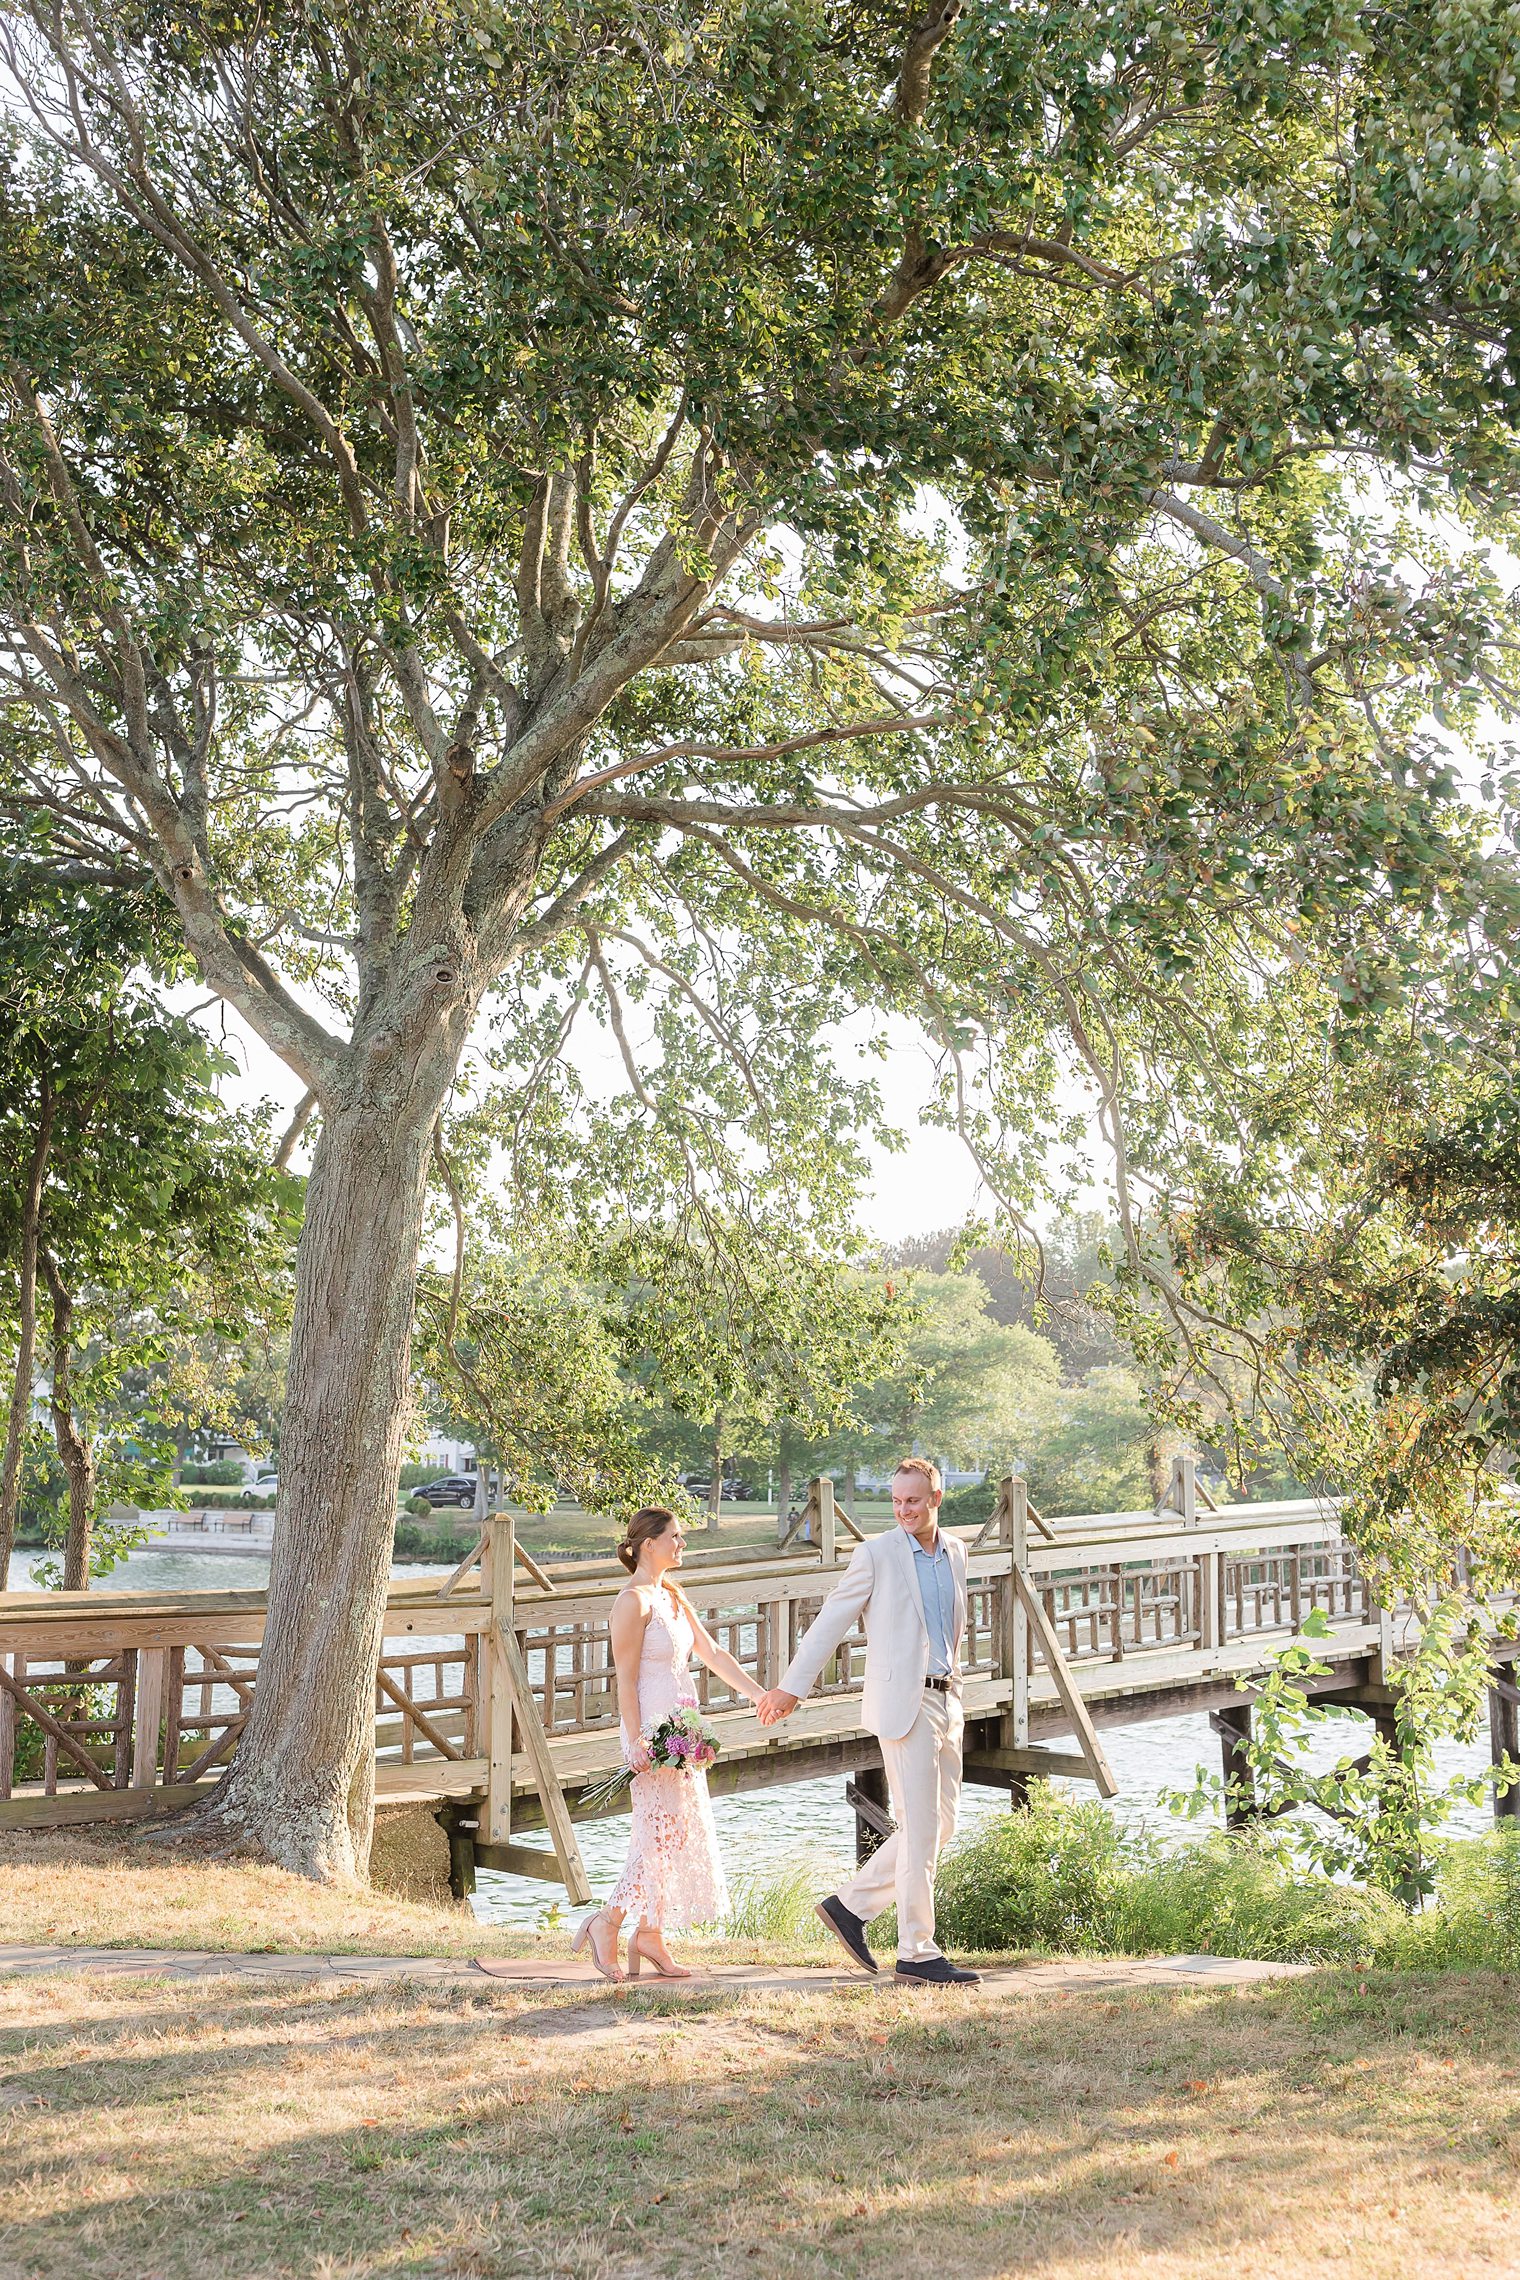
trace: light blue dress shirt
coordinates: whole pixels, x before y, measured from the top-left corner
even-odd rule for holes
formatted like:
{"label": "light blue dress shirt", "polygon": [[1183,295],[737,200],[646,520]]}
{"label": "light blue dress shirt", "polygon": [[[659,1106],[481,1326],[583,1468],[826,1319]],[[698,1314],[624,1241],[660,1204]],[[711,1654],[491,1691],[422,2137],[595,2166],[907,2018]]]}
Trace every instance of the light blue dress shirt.
{"label": "light blue dress shirt", "polygon": [[951,1650],[954,1622],[954,1580],[950,1561],[942,1537],[937,1535],[933,1552],[927,1553],[912,1540],[916,1578],[930,1645],[929,1676],[950,1676],[952,1668]]}

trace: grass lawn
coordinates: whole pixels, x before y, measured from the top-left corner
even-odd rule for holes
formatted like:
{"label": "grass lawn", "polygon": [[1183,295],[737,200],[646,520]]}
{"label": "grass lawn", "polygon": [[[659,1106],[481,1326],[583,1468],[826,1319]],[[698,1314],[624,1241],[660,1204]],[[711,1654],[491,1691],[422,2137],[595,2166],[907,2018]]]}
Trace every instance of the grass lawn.
{"label": "grass lawn", "polygon": [[[0,1831],[0,1944],[179,1948],[191,1950],[482,1956],[567,1955],[574,1910],[554,1932],[482,1923],[462,1908],[436,1907],[371,1891],[356,1893],[324,1888],[278,1869],[209,1860],[107,1827],[51,1832]],[[804,1962],[838,1954],[828,1934],[809,1917],[804,1941],[713,1940],[678,1943],[732,1961]],[[545,1884],[545,1908],[564,1894]]]}
{"label": "grass lawn", "polygon": [[539,1994],[501,1987],[312,1989],[61,1977],[0,1983],[0,2272],[6,2280],[359,2280],[359,2276],[566,2276],[566,2280],[771,2280],[992,2280],[996,2274],[1131,2280],[1250,2274],[1252,2280],[1449,2280],[1516,2271],[1520,2186],[1520,2046],[1512,1978],[1328,1973],[1234,1991],[911,1994],[886,1984],[807,1994]]}
{"label": "grass lawn", "polygon": [[[519,1515],[517,1536],[530,1553],[572,1553],[586,1557],[611,1557],[617,1532],[603,1516],[588,1515],[575,1507],[540,1515]],[[724,1504],[718,1531],[710,1533],[699,1516],[689,1527],[689,1548],[699,1551],[730,1546],[774,1545],[776,1533],[774,1506],[756,1504]],[[880,1501],[862,1504],[854,1515],[869,1533],[890,1522],[891,1506]],[[474,1538],[474,1525],[468,1515],[439,1513],[436,1525],[452,1522],[462,1555]]]}

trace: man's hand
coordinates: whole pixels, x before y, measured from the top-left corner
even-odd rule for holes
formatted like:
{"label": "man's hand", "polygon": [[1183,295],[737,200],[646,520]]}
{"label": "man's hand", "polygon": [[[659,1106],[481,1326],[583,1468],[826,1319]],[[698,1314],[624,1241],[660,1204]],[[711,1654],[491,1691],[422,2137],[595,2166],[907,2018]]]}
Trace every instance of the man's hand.
{"label": "man's hand", "polygon": [[757,1704],[757,1715],[762,1726],[769,1727],[789,1715],[798,1705],[798,1697],[778,1687],[770,1690],[761,1696]]}

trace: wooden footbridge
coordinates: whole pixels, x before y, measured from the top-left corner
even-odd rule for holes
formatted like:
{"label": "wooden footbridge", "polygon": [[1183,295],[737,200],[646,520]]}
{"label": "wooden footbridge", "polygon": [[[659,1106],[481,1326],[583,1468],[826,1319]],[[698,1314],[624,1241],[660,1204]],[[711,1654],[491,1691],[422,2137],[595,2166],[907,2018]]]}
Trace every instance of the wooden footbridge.
{"label": "wooden footbridge", "polygon": [[[1412,1640],[1414,1616],[1381,1605],[1327,1501],[1209,1506],[1185,1457],[1159,1510],[1041,1521],[1018,1480],[1003,1481],[985,1526],[955,1531],[968,1543],[969,1613],[965,1648],[966,1778],[1020,1795],[1032,1776],[1079,1776],[1114,1794],[1101,1734],[1113,1726],[1200,1710],[1211,1713],[1231,1772],[1251,1713],[1236,1681],[1261,1673],[1313,1608],[1328,1620],[1321,1696],[1356,1706],[1387,1731],[1393,1663]],[[563,1884],[576,1900],[589,1897],[575,1831],[582,1791],[617,1765],[620,1743],[606,1618],[625,1574],[611,1561],[555,1562],[552,1576],[517,1543],[513,1518],[495,1517],[455,1573],[391,1582],[374,1704],[378,1803],[432,1811],[449,1833],[455,1891],[470,1890],[476,1863]],[[266,1599],[264,1592],[0,1593],[0,1826],[36,1827],[163,1814],[207,1792],[233,1757],[258,1680]],[[860,1532],[819,1480],[803,1517],[775,1547],[688,1552],[682,1582],[716,1638],[764,1685],[775,1684]],[[879,1751],[858,1723],[864,1640],[844,1643],[819,1686],[783,1726],[763,1731],[750,1708],[703,1671],[696,1681],[723,1748],[710,1785],[721,1795],[829,1775],[844,1776],[863,1847],[889,1825]],[[1520,1694],[1508,1664],[1495,1668],[1490,1703],[1494,1757],[1520,1756]]]}

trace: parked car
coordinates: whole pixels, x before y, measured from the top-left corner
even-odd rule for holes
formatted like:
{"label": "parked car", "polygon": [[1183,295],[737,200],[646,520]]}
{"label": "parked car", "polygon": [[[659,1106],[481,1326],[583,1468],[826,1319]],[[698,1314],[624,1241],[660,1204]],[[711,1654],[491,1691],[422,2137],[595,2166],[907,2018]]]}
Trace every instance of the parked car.
{"label": "parked car", "polygon": [[434,1481],[420,1485],[409,1493],[424,1500],[435,1509],[446,1506],[467,1509],[473,1509],[476,1495],[476,1482],[472,1476],[444,1476]]}
{"label": "parked car", "polygon": [[[720,1500],[755,1501],[754,1492],[749,1485],[737,1479],[724,1478],[720,1487]],[[703,1475],[680,1475],[680,1485],[699,1503],[707,1501],[710,1494],[710,1477]]]}

